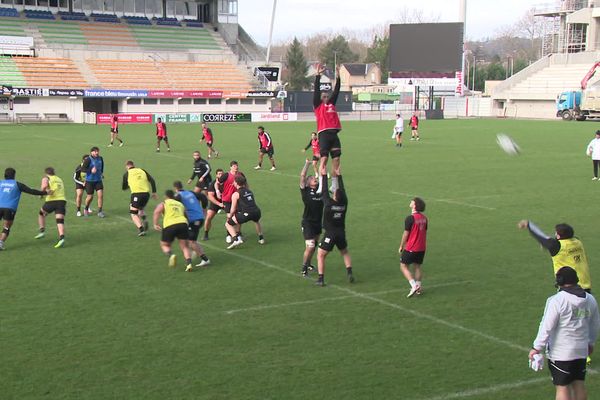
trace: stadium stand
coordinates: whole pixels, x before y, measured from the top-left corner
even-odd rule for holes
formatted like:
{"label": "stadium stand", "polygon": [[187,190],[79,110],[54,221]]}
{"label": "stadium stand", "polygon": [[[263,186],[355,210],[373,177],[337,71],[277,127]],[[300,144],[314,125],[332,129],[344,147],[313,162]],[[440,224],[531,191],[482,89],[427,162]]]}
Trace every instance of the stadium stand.
{"label": "stadium stand", "polygon": [[25,10],[24,14],[26,18],[35,19],[41,19],[54,20],[55,16],[49,11],[36,10],[32,10],[26,9],[28,10]]}
{"label": "stadium stand", "polygon": [[41,35],[45,43],[50,44],[88,44],[86,37],[83,34],[80,23],[67,21],[40,21],[35,24]]}
{"label": "stadium stand", "polygon": [[157,25],[172,26],[181,26],[180,22],[175,18],[154,18],[154,21],[155,19]]}
{"label": "stadium stand", "polygon": [[17,10],[13,8],[1,7],[0,8],[0,17],[9,17],[18,18],[19,16],[19,14]]}
{"label": "stadium stand", "polygon": [[62,11],[58,13],[60,17],[62,20],[77,21],[89,21],[89,20],[86,15],[82,12],[62,12]]}
{"label": "stadium stand", "polygon": [[224,62],[194,62],[166,61],[162,62],[146,61],[138,61],[134,62],[119,60],[95,60],[87,60],[88,65],[100,83],[102,88],[111,89],[115,88],[128,89],[151,88],[156,89],[181,89],[210,90],[221,89],[225,91],[246,91],[251,89],[247,79],[233,64]]}
{"label": "stadium stand", "polygon": [[136,39],[140,47],[148,49],[168,49],[177,50],[200,49],[209,49],[222,50],[215,40],[206,29],[198,28],[171,27],[155,26],[132,26],[131,29],[133,35]]}
{"label": "stadium stand", "polygon": [[119,18],[115,15],[110,14],[94,13],[93,13],[89,16],[92,17],[95,21],[100,22],[117,23],[121,22]]}
{"label": "stadium stand", "polygon": [[130,16],[124,16],[123,18],[126,22],[130,24],[143,25],[152,25],[151,21],[147,18],[146,17]]}
{"label": "stadium stand", "polygon": [[71,59],[61,58],[20,57],[12,57],[13,61],[24,78],[28,86],[36,87],[73,88],[83,88],[88,86],[88,84],[77,67]]}
{"label": "stadium stand", "polygon": [[196,20],[191,20],[185,19],[187,20],[184,20],[186,26],[189,27],[203,28],[204,26],[204,24],[203,23]]}
{"label": "stadium stand", "polygon": [[0,18],[0,31],[2,35],[9,36],[26,36],[24,28],[24,22],[26,21],[12,19]]}
{"label": "stadium stand", "polygon": [[27,83],[23,75],[20,71],[14,60],[10,57],[0,57],[0,81],[4,84],[20,87],[26,86]]}

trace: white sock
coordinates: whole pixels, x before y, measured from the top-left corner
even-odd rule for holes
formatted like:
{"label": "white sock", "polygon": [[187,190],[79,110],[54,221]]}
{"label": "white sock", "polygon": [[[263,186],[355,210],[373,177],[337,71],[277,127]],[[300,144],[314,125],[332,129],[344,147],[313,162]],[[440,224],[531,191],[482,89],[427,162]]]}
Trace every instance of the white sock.
{"label": "white sock", "polygon": [[332,178],[331,179],[331,188],[330,186],[331,192],[335,192],[338,188],[338,180],[337,176]]}
{"label": "white sock", "polygon": [[409,283],[411,286],[411,288],[415,288],[417,284],[415,280],[413,279],[412,278],[409,282]]}
{"label": "white sock", "polygon": [[416,285],[419,287],[421,287],[421,281],[416,281]]}

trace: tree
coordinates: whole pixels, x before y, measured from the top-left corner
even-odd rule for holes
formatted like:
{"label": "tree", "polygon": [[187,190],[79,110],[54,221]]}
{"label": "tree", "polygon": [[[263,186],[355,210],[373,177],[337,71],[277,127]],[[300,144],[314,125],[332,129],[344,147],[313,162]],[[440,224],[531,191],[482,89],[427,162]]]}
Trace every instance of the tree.
{"label": "tree", "polygon": [[309,86],[309,80],[307,77],[308,68],[306,59],[301,44],[296,37],[295,37],[290,47],[289,47],[286,55],[288,71],[288,81],[290,90],[302,90]]}
{"label": "tree", "polygon": [[358,61],[358,55],[351,50],[348,41],[341,34],[326,43],[319,53],[319,57],[322,64],[332,67],[337,63],[337,65],[344,63],[349,63]]}
{"label": "tree", "polygon": [[368,63],[376,63],[380,66],[382,73],[382,82],[387,83],[388,73],[389,42],[389,36],[380,37],[377,35],[375,35],[372,45],[368,48],[367,52],[367,56],[365,61]]}

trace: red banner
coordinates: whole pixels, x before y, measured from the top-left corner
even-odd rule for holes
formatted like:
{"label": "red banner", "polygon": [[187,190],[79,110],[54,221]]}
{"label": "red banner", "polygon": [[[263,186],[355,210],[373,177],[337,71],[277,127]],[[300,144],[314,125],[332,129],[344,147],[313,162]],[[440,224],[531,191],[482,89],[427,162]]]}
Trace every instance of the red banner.
{"label": "red banner", "polygon": [[220,91],[203,91],[185,90],[181,91],[177,90],[149,90],[148,93],[148,97],[155,98],[222,98],[224,92]]}
{"label": "red banner", "polygon": [[[118,123],[129,124],[136,124],[134,123],[143,124],[148,124],[153,123],[153,114],[116,114],[118,118]],[[96,124],[110,124],[112,114],[97,114],[96,119]]]}

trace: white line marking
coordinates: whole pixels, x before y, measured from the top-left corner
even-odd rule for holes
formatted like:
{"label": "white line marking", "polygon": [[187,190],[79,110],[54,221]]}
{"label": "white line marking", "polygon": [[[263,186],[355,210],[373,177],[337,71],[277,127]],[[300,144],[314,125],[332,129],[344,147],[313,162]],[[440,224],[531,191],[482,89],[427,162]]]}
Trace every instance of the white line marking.
{"label": "white line marking", "polygon": [[[251,311],[258,311],[272,309],[289,307],[331,301],[340,300],[357,297],[353,295],[349,295],[332,297],[285,303],[278,304],[264,305],[224,311],[225,314],[232,314]],[[458,281],[456,282],[450,282],[425,286],[425,289],[430,289],[471,283],[471,281]],[[407,290],[405,287],[401,289],[394,289],[383,291],[368,293],[370,295],[383,295],[393,293],[403,292]]]}
{"label": "white line marking", "polygon": [[[463,206],[467,207],[483,209],[492,211],[497,209],[496,208],[478,205],[470,203],[449,199],[443,199],[429,198],[429,200],[450,204]],[[416,195],[402,192],[397,192],[393,191],[389,193],[391,193],[397,195],[399,195],[409,197],[413,197]]]}
{"label": "white line marking", "polygon": [[421,398],[418,400],[446,400],[459,399],[493,393],[522,387],[551,381],[548,375],[547,377],[543,377],[509,383],[474,389],[448,394],[427,398]]}

